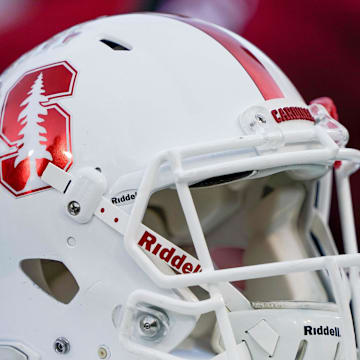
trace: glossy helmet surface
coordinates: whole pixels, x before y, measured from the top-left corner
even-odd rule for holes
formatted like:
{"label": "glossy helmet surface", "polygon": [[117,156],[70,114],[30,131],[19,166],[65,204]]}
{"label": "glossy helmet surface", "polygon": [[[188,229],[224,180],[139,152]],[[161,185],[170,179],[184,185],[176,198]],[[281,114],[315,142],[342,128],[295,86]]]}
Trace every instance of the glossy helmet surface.
{"label": "glossy helmet surface", "polygon": [[[98,19],[74,27],[56,36],[22,57],[0,76],[0,82],[0,265],[0,359],[55,359],[62,354],[69,359],[129,359],[142,357],[152,359],[204,358],[253,359],[355,359],[358,305],[358,258],[348,177],[356,170],[360,157],[359,151],[345,148],[348,136],[346,129],[334,119],[334,109],[329,101],[320,101],[308,106],[281,70],[257,48],[242,38],[220,27],[196,19],[158,14],[131,14]],[[336,172],[346,255],[339,255],[328,226],[333,164],[338,164]]]}

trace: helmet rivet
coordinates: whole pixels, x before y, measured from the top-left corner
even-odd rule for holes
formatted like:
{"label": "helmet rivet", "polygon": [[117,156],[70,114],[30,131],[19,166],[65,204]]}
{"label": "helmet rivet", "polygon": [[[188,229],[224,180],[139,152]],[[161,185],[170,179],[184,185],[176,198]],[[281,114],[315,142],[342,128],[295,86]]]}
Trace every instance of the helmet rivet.
{"label": "helmet rivet", "polygon": [[103,359],[101,360],[108,359],[110,356],[110,352],[106,346],[105,345],[101,345],[98,349],[98,355],[99,359]]}
{"label": "helmet rivet", "polygon": [[76,246],[76,239],[74,237],[70,236],[71,237],[68,237],[66,241],[68,246],[72,248]]}
{"label": "helmet rivet", "polygon": [[59,337],[61,338],[56,339],[54,343],[54,348],[55,352],[62,355],[67,354],[70,350],[70,345],[69,341],[65,338],[63,337]]}
{"label": "helmet rivet", "polygon": [[75,201],[70,201],[72,202],[69,202],[67,207],[69,214],[73,216],[77,216],[80,212],[80,210],[81,208],[79,203]]}
{"label": "helmet rivet", "polygon": [[140,319],[140,330],[144,337],[153,338],[157,336],[159,333],[161,329],[161,325],[159,319],[153,316],[148,314],[144,314]]}

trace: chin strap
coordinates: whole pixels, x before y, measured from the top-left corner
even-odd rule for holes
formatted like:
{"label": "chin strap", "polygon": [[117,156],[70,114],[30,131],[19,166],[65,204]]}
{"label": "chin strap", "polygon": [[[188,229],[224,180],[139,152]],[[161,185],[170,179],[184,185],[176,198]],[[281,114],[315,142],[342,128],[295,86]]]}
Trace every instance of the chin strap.
{"label": "chin strap", "polygon": [[[76,176],[66,172],[53,164],[49,163],[42,176],[42,180],[58,191],[64,194],[64,207],[67,214],[75,221],[83,224],[89,222],[94,215],[109,226],[124,236],[130,215],[122,209],[112,204],[110,200],[106,199],[103,195],[106,190],[106,181],[104,176],[98,171],[92,168],[84,168],[79,171]],[[139,239],[138,244],[146,253],[163,261],[169,266],[177,272],[184,273],[196,273],[202,271],[199,261],[194,257],[146,226],[142,224],[138,228],[137,238]]]}

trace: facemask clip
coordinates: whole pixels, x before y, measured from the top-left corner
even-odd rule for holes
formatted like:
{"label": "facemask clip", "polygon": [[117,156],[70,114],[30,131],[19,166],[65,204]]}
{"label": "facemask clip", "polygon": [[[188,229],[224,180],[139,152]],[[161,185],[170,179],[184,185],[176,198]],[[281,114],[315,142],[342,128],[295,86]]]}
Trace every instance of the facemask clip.
{"label": "facemask clip", "polygon": [[269,112],[265,107],[259,106],[254,106],[247,109],[241,116],[239,120],[240,126],[246,135],[259,135],[263,136],[263,140],[262,145],[255,147],[259,150],[275,150],[284,145],[284,137],[280,128],[271,116]]}

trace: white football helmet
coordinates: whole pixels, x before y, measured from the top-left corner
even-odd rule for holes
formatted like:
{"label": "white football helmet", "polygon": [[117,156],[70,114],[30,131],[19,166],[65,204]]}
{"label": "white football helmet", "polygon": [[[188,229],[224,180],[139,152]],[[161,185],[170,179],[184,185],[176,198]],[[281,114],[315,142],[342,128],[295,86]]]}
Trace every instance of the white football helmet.
{"label": "white football helmet", "polygon": [[[347,130],[336,121],[331,101],[324,99],[308,106],[281,70],[252,44],[225,29],[196,19],[158,14],[135,14],[102,18],[76,26],[56,36],[22,57],[1,75],[0,162],[0,359],[12,360],[89,359],[227,359],[258,360],[270,358],[282,360],[356,359],[356,333],[359,336],[359,264],[349,181],[349,177],[358,167],[360,151],[345,148],[348,138]],[[335,168],[346,255],[339,255],[328,225],[333,168]]]}

